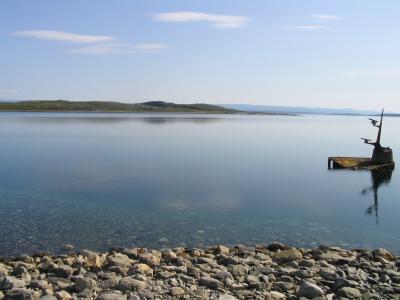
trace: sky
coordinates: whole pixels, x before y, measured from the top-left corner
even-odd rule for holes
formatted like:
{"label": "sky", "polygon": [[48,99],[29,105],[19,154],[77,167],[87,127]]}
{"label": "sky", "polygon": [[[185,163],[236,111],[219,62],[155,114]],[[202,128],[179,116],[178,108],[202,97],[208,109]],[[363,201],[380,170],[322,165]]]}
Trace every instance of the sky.
{"label": "sky", "polygon": [[180,103],[248,104],[329,107],[343,107],[375,110],[384,106],[388,111],[400,111],[400,54],[400,1],[396,0],[146,0],[30,0],[0,0],[0,99],[30,100],[35,99],[102,100],[128,102],[140,102],[158,100]]}

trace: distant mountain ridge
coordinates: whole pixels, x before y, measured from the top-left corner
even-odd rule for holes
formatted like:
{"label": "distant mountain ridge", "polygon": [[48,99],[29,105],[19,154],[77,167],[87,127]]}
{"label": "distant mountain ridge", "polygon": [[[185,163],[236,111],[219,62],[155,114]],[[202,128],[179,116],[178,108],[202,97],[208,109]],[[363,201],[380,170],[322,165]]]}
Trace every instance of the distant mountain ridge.
{"label": "distant mountain ridge", "polygon": [[195,113],[213,113],[224,114],[243,113],[234,109],[225,108],[220,106],[200,103],[192,104],[178,104],[161,101],[153,101],[141,103],[127,103],[103,101],[77,101],[55,100],[39,100],[37,101],[0,102],[0,111],[53,111],[86,112],[172,112]]}
{"label": "distant mountain ridge", "polygon": [[313,107],[291,106],[274,106],[262,105],[240,104],[221,104],[221,106],[226,108],[239,110],[249,112],[263,112],[282,113],[305,114],[330,114],[353,115],[372,115],[379,114],[379,111],[367,110],[359,110],[347,108],[323,108]]}
{"label": "distant mountain ridge", "polygon": [[[151,101],[139,103],[127,103],[111,101],[79,101],[57,100],[29,100],[21,101],[0,99],[0,111],[55,111],[78,112],[161,112],[204,113],[227,114],[259,114],[282,115],[311,114],[342,115],[375,115],[380,114],[380,111],[366,110],[361,110],[346,108],[324,108],[296,106],[284,106],[241,104],[229,104],[215,105],[203,103],[185,104],[178,104],[170,102],[160,101]],[[385,112],[385,115],[399,117],[400,114],[393,112]]]}

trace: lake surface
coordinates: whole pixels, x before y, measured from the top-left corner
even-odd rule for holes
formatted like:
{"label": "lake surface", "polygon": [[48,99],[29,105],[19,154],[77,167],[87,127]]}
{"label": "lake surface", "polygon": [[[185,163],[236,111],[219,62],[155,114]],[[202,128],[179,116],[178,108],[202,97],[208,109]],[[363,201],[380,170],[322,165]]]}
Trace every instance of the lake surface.
{"label": "lake surface", "polygon": [[[257,244],[279,241],[302,247],[314,247],[321,244],[348,247],[385,247],[400,254],[400,189],[398,172],[374,173],[367,171],[328,171],[326,157],[338,155],[370,156],[373,147],[361,143],[360,137],[375,138],[376,132],[366,117],[345,116],[249,116],[162,114],[60,113],[0,113],[0,255],[6,256],[48,250],[61,254],[63,243],[74,244],[76,250],[83,249],[102,250],[114,246],[172,247],[177,246],[199,247],[223,243],[230,244]],[[395,159],[400,152],[398,131],[400,118],[388,118],[384,119],[382,144],[393,147]],[[378,199],[374,200],[374,185]]]}

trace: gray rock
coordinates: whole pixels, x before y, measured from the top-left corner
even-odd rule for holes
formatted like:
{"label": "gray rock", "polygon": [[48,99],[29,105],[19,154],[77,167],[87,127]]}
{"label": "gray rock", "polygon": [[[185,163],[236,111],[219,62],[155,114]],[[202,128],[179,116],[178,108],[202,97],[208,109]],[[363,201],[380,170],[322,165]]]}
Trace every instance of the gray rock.
{"label": "gray rock", "polygon": [[138,273],[146,275],[151,277],[152,275],[153,277],[153,269],[149,266],[146,264],[139,263],[141,264],[136,264],[133,268],[134,271]]}
{"label": "gray rock", "polygon": [[68,300],[72,299],[72,297],[68,292],[64,291],[57,291],[55,294],[56,298],[59,300]]}
{"label": "gray rock", "polygon": [[325,293],[322,289],[315,284],[314,284],[310,282],[304,281],[302,282],[297,294],[298,297],[305,297],[311,299],[317,297],[323,296]]}
{"label": "gray rock", "polygon": [[159,265],[161,260],[160,257],[157,256],[151,253],[145,253],[141,255],[139,255],[139,257],[140,261],[150,266],[157,266]]}
{"label": "gray rock", "polygon": [[267,293],[265,297],[265,300],[285,300],[286,298],[286,296],[282,293],[275,291],[270,291],[272,292]]}
{"label": "gray rock", "polygon": [[224,246],[222,245],[218,245],[217,247],[216,245],[215,251],[216,253],[221,254],[229,255],[230,251],[229,247]]}
{"label": "gray rock", "polygon": [[57,298],[55,296],[51,295],[45,295],[41,297],[40,296],[39,300],[57,300]]}
{"label": "gray rock", "polygon": [[214,278],[218,279],[226,285],[230,286],[234,281],[234,279],[231,273],[227,271],[220,271],[214,274]]}
{"label": "gray rock", "polygon": [[222,283],[218,280],[213,278],[207,277],[201,277],[199,280],[199,285],[204,286],[211,289],[217,289],[222,286]]}
{"label": "gray rock", "polygon": [[319,275],[323,278],[327,280],[333,281],[337,279],[338,277],[337,273],[333,270],[329,268],[323,267],[320,270],[320,271]]}
{"label": "gray rock", "polygon": [[316,271],[310,270],[298,270],[293,273],[294,276],[301,278],[310,278],[315,277],[316,273]]}
{"label": "gray rock", "polygon": [[302,259],[302,255],[300,251],[294,248],[291,248],[291,249],[278,252],[273,255],[273,260],[278,262],[279,263],[285,263],[290,262],[296,260],[300,260]]}
{"label": "gray rock", "polygon": [[299,266],[305,267],[309,268],[314,266],[316,264],[315,261],[316,260],[310,259],[303,259],[298,262]]}
{"label": "gray rock", "polygon": [[335,263],[339,264],[348,263],[355,260],[355,257],[344,257],[339,254],[335,252],[325,252],[327,253],[322,253],[322,254],[317,256],[318,261],[319,260],[323,260],[331,263]]}
{"label": "gray rock", "polygon": [[58,267],[56,272],[58,276],[67,278],[68,277],[73,274],[73,270],[70,266],[66,265],[61,265],[63,266]]}
{"label": "gray rock", "polygon": [[128,268],[124,267],[116,266],[108,266],[107,269],[108,272],[113,272],[120,275],[126,275],[128,271]]}
{"label": "gray rock", "polygon": [[209,290],[205,289],[201,287],[198,288],[194,290],[194,296],[195,294],[197,298],[204,299],[209,299]]}
{"label": "gray rock", "polygon": [[281,290],[285,291],[289,291],[293,289],[294,289],[295,285],[293,283],[284,281],[277,281],[275,285],[279,287]]}
{"label": "gray rock", "polygon": [[185,294],[185,290],[183,288],[179,287],[172,287],[170,292],[172,296],[180,296]]}
{"label": "gray rock", "polygon": [[246,275],[245,278],[245,282],[249,284],[251,284],[256,283],[260,281],[258,276],[252,275]]}
{"label": "gray rock", "polygon": [[34,292],[24,288],[15,288],[8,291],[7,292],[5,298],[7,300],[32,300],[36,298],[37,299],[39,298],[39,294],[38,296],[37,294],[35,298]]}
{"label": "gray rock", "polygon": [[344,287],[340,289],[339,289],[337,293],[338,296],[344,297],[350,299],[357,299],[361,298],[361,294],[359,290],[355,288],[348,287]]}
{"label": "gray rock", "polygon": [[97,284],[100,289],[104,290],[108,290],[113,289],[119,284],[120,278],[113,273],[114,275],[115,276],[111,277],[110,278],[100,282]]}
{"label": "gray rock", "polygon": [[244,275],[248,274],[249,270],[249,267],[245,265],[231,265],[229,268],[230,273],[234,276],[236,277],[240,276],[244,276]]}
{"label": "gray rock", "polygon": [[274,242],[270,244],[267,248],[271,251],[286,250],[290,249],[290,247],[288,247],[288,246],[278,242]]}
{"label": "gray rock", "polygon": [[52,261],[45,261],[38,266],[40,270],[44,271],[45,272],[56,272],[58,265]]}
{"label": "gray rock", "polygon": [[382,298],[378,295],[370,292],[367,292],[362,295],[362,300],[378,300]]}
{"label": "gray rock", "polygon": [[119,253],[115,254],[107,256],[107,262],[109,266],[115,266],[125,268],[129,267],[131,265],[131,261],[127,255]]}
{"label": "gray rock", "polygon": [[69,288],[71,285],[71,281],[69,279],[58,277],[49,277],[48,280],[51,284],[56,286],[58,288],[63,290]]}
{"label": "gray rock", "polygon": [[146,283],[143,281],[134,279],[131,277],[125,277],[121,279],[118,285],[118,289],[122,290],[123,291],[143,291],[146,287]]}
{"label": "gray rock", "polygon": [[340,277],[335,280],[335,288],[338,289],[342,288],[343,287],[357,287],[359,285],[358,282],[344,278]]}
{"label": "gray rock", "polygon": [[5,265],[4,265],[0,263],[0,277],[4,277],[8,275],[8,271]]}
{"label": "gray rock", "polygon": [[24,265],[20,264],[18,265],[14,268],[13,275],[20,276],[24,275],[29,273],[27,268]]}
{"label": "gray rock", "polygon": [[99,300],[127,300],[127,296],[125,295],[120,294],[115,292],[107,292],[109,293],[104,293],[97,297],[96,299]]}
{"label": "gray rock", "polygon": [[141,248],[128,248],[130,249],[125,249],[121,252],[126,255],[130,258],[133,259],[137,259],[139,254],[142,253],[143,253],[148,250],[147,249]]}
{"label": "gray rock", "polygon": [[7,290],[17,288],[21,288],[25,287],[26,283],[25,280],[21,279],[17,279],[16,277],[12,276],[7,276],[5,277],[4,277],[0,284],[0,289],[3,290]]}
{"label": "gray rock", "polygon": [[376,257],[381,257],[391,261],[395,260],[395,256],[389,251],[385,249],[380,248],[372,250],[372,254]]}
{"label": "gray rock", "polygon": [[156,277],[157,277],[165,280],[173,277],[177,274],[173,273],[175,272],[163,271],[158,273],[157,272]]}
{"label": "gray rock", "polygon": [[42,290],[51,289],[52,287],[52,285],[46,280],[32,280],[29,286],[34,289],[38,289]]}
{"label": "gray rock", "polygon": [[82,254],[85,258],[85,263],[86,267],[90,268],[97,269],[101,268],[101,263],[99,255],[95,252],[87,250],[83,250],[82,253]]}
{"label": "gray rock", "polygon": [[140,299],[152,300],[155,299],[155,296],[153,292],[149,291],[142,291],[144,292],[140,292],[139,295]]}
{"label": "gray rock", "polygon": [[218,300],[237,300],[237,298],[231,295],[227,294],[221,294],[223,295],[219,295]]}
{"label": "gray rock", "polygon": [[79,292],[79,295],[81,295],[89,298],[92,297],[94,290],[96,286],[96,281],[90,278],[78,277],[75,280],[75,290]]}
{"label": "gray rock", "polygon": [[62,245],[62,249],[65,250],[69,251],[67,250],[73,250],[74,248],[75,247],[71,244],[68,244],[66,243]]}

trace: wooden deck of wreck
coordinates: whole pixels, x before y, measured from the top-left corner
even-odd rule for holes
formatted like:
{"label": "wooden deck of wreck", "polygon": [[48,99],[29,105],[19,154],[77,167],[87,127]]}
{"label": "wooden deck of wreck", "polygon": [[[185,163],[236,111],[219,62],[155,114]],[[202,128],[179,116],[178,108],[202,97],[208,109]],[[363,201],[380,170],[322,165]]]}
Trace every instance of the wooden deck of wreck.
{"label": "wooden deck of wreck", "polygon": [[351,169],[355,170],[360,169],[374,170],[384,168],[393,169],[395,165],[394,162],[382,163],[377,164],[373,162],[371,158],[361,157],[328,157],[328,169]]}

